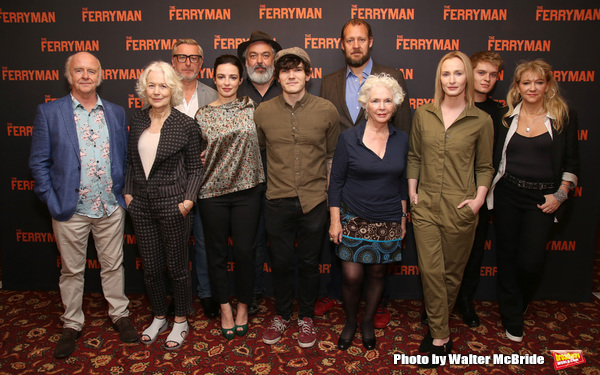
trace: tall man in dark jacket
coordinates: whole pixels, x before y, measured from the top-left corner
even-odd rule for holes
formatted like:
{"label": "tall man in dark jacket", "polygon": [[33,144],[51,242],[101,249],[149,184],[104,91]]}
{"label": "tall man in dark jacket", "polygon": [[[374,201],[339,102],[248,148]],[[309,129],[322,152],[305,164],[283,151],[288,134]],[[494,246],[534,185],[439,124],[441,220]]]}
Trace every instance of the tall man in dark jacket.
{"label": "tall man in dark jacket", "polygon": [[[472,301],[480,280],[481,264],[483,259],[485,242],[487,238],[487,231],[489,224],[490,214],[485,204],[480,208],[478,223],[471,253],[463,274],[463,278],[457,299],[456,306],[462,316],[464,323],[471,327],[476,327],[480,325],[480,320],[474,308]],[[503,69],[503,61],[499,53],[487,51],[480,51],[470,57],[473,68],[475,97],[474,97],[475,105],[489,114],[493,121],[495,130],[502,125],[502,117],[505,111],[500,103],[490,98],[492,92],[498,79],[498,75]]]}

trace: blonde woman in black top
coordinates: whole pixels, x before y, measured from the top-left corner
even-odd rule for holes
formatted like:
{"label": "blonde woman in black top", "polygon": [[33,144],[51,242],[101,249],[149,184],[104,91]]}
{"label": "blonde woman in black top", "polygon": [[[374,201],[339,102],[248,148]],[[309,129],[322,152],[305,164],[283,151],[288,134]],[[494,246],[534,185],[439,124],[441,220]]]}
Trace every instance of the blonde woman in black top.
{"label": "blonde woman in black top", "polygon": [[550,65],[542,59],[524,62],[517,66],[507,98],[508,111],[503,120],[504,126],[497,129],[497,140],[494,154],[495,176],[487,199],[489,208],[494,210],[494,223],[497,245],[498,267],[498,301],[507,338],[520,343],[523,338],[523,315],[539,284],[545,261],[545,247],[555,221],[568,197],[569,191],[577,185],[578,164],[577,119],[574,112],[570,112],[564,100],[561,96]]}

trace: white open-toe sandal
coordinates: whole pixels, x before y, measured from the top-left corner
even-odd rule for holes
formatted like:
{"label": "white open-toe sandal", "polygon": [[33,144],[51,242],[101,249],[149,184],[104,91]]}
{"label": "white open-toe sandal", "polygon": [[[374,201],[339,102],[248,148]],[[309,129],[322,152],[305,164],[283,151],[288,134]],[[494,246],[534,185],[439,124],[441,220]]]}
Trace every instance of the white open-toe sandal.
{"label": "white open-toe sandal", "polygon": [[[151,325],[143,331],[142,336],[140,340],[143,343],[147,345],[154,343],[158,336],[168,328],[168,322],[166,318],[160,319],[155,317]],[[144,340],[144,336],[148,336],[149,340]]]}
{"label": "white open-toe sandal", "polygon": [[[188,333],[189,328],[188,321],[186,320],[183,322],[174,322],[172,330],[168,336],[166,341],[163,346],[165,350],[173,351],[179,349],[184,343]],[[178,344],[174,346],[166,345],[171,342]]]}

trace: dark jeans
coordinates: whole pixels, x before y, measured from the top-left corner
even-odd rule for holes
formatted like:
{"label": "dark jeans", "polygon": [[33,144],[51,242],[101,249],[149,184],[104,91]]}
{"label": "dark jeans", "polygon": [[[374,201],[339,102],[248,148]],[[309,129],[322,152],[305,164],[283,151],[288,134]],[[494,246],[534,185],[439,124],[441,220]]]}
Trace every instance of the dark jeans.
{"label": "dark jeans", "polygon": [[319,278],[319,266],[320,252],[327,219],[326,208],[326,202],[322,202],[306,214],[302,212],[302,208],[297,197],[280,199],[266,200],[265,207],[265,221],[269,244],[269,249],[272,265],[272,280],[276,309],[276,314],[287,320],[291,317],[292,309],[292,301],[294,294],[294,282],[295,274],[294,269],[295,259],[298,267],[300,305],[299,314],[299,320],[305,317],[314,318],[314,305],[318,294]]}
{"label": "dark jeans", "polygon": [[193,234],[195,243],[194,248],[194,267],[197,277],[198,282],[197,293],[200,298],[210,298],[212,295],[208,272],[208,266],[203,226],[200,211],[200,204],[196,203],[193,221]]}
{"label": "dark jeans", "polygon": [[523,327],[523,312],[528,302],[532,299],[539,284],[545,263],[546,255],[546,244],[549,239],[553,223],[554,215],[544,213],[535,205],[545,203],[544,195],[554,191],[540,191],[523,189],[505,180],[501,180],[496,187],[494,194],[494,226],[497,244],[498,286],[498,299],[503,325],[507,327]]}
{"label": "dark jeans", "polygon": [[264,265],[267,260],[267,238],[265,226],[264,209],[265,199],[266,201],[264,190],[261,196],[261,209],[257,237],[257,244],[255,264],[255,273],[254,294],[262,295],[264,291]]}
{"label": "dark jeans", "polygon": [[235,264],[234,272],[235,280],[235,291],[240,302],[251,305],[253,295],[256,249],[256,237],[260,213],[261,195],[265,185],[261,184],[256,187],[216,197],[199,200],[206,245],[209,276],[213,296],[218,303],[223,304],[229,302],[229,293],[227,269],[228,247],[228,237],[230,233],[233,240],[233,253]]}
{"label": "dark jeans", "polygon": [[330,278],[327,285],[326,295],[332,299],[341,300],[342,273],[341,266],[341,260],[337,257],[335,253],[335,249],[336,245],[330,241],[328,233],[325,233],[325,242],[323,246],[324,251],[327,251],[331,253],[331,259]]}

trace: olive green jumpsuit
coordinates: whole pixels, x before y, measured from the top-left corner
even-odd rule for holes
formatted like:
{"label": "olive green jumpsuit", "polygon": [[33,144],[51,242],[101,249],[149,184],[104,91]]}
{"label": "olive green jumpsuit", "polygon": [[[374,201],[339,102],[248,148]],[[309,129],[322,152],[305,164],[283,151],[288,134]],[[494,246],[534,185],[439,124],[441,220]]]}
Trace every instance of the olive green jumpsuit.
{"label": "olive green jumpsuit", "polygon": [[449,336],[448,318],[456,300],[465,266],[470,254],[478,217],[467,204],[458,210],[458,205],[465,200],[475,198],[478,186],[489,187],[493,176],[492,158],[493,138],[493,124],[489,115],[473,106],[467,106],[454,122],[446,130],[443,122],[442,111],[431,104],[427,104],[418,108],[414,115],[408,155],[407,179],[418,179],[418,203],[411,207],[413,224],[426,309],[432,338],[444,338]]}

